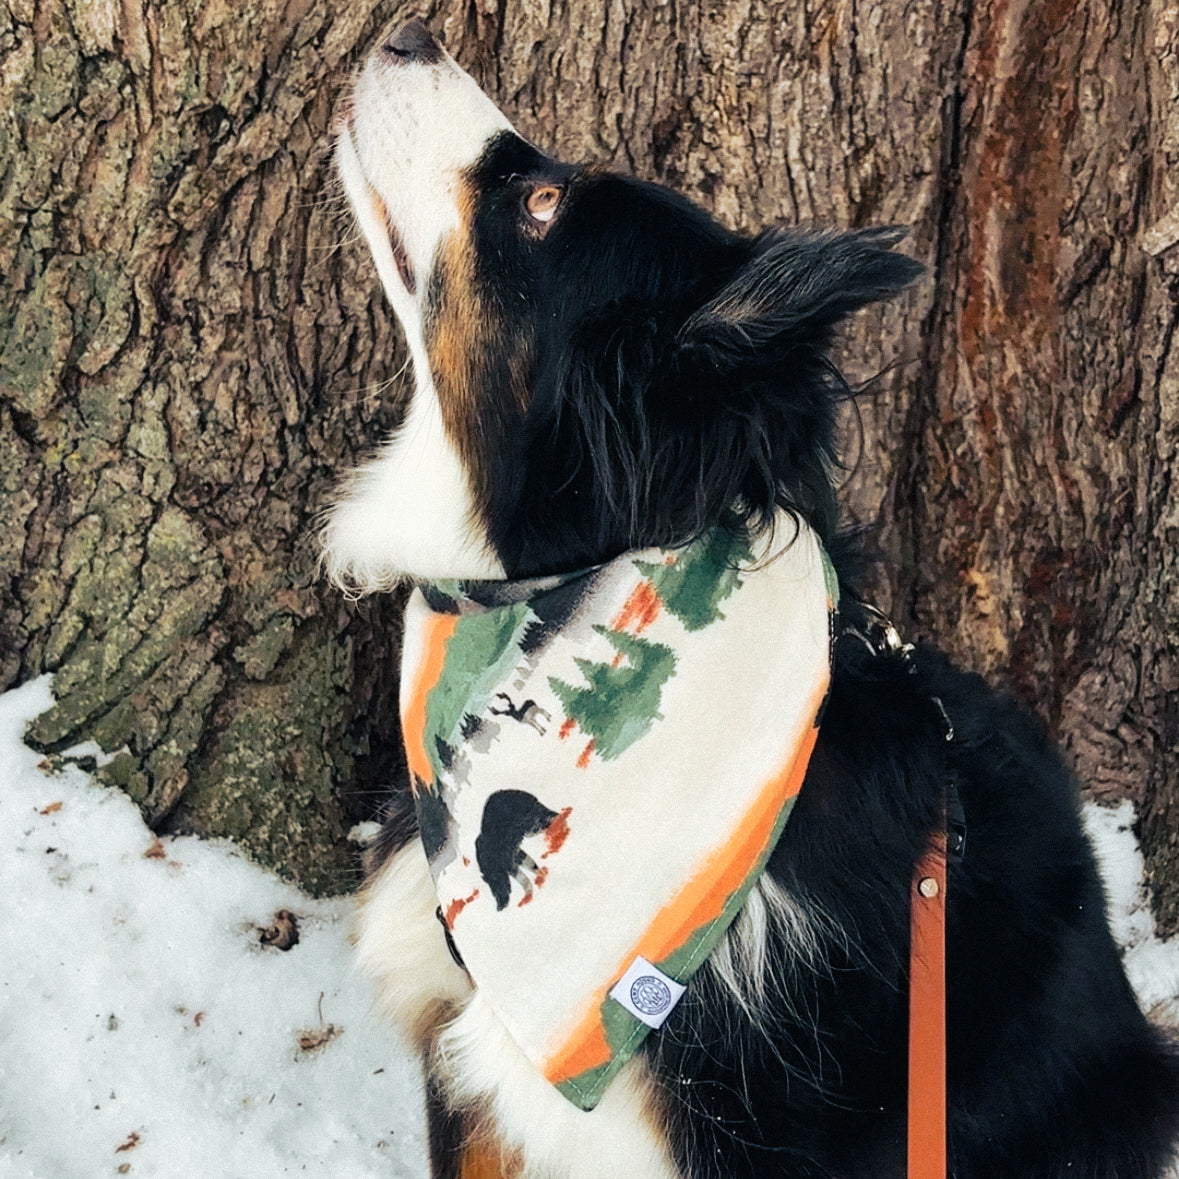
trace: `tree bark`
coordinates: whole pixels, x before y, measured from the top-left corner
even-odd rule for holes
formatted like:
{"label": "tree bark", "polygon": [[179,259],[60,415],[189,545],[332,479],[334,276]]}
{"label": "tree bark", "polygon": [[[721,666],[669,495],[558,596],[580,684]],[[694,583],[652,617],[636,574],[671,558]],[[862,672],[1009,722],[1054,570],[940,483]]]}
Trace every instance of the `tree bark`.
{"label": "tree bark", "polygon": [[345,789],[376,735],[394,737],[396,610],[384,601],[353,610],[319,580],[312,538],[315,517],[338,470],[395,421],[395,401],[382,391],[399,362],[397,336],[376,295],[362,250],[348,245],[349,221],[327,178],[328,124],[349,56],[376,36],[381,19],[371,7],[301,3],[252,5],[29,0],[11,3],[0,43],[5,177],[0,220],[0,267],[10,279],[0,299],[0,511],[4,520],[1,643],[4,684],[52,669],[58,705],[32,725],[31,740],[51,751],[91,738],[118,755],[101,772],[131,792],[154,827],[226,835],[315,890],[350,884]]}
{"label": "tree bark", "polygon": [[[847,423],[846,500],[888,559],[875,593],[910,637],[930,637],[1039,706],[1094,791],[1139,802],[1153,883],[1168,928],[1179,928],[1179,795],[1176,541],[1179,519],[1169,483],[1179,434],[1174,340],[1179,266],[1179,20],[1166,0],[812,1],[802,5],[638,0],[472,0],[433,7],[426,18],[529,138],[563,158],[602,160],[680,189],[741,230],[782,221],[822,225],[905,224],[930,277],[901,302],[865,313],[847,332],[840,357],[853,380],[878,376]],[[11,0],[0,45],[4,180],[0,201],[0,261],[11,278],[0,304],[0,679],[7,683],[53,669],[59,705],[34,725],[32,739],[53,751],[90,737],[123,752],[103,771],[130,789],[154,826],[232,835],[255,854],[319,890],[348,883],[343,833],[396,762],[396,601],[344,602],[317,579],[312,534],[335,477],[395,423],[404,387],[402,347],[326,164],[330,117],[352,66],[406,6],[300,0],[233,7],[223,0]]]}

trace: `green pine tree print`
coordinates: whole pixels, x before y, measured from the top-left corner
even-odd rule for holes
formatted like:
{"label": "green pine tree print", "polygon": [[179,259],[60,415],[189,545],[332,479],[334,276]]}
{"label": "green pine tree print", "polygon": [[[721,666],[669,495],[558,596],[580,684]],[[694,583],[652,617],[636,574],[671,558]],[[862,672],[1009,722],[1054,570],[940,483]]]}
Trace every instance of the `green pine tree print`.
{"label": "green pine tree print", "polygon": [[652,583],[668,611],[677,617],[689,632],[699,630],[724,617],[719,605],[742,584],[740,564],[753,560],[753,554],[743,536],[724,529],[717,529],[677,552],[674,564],[664,564],[636,561],[635,565]]}
{"label": "green pine tree print", "polygon": [[[519,659],[519,643],[526,627],[534,617],[526,603],[518,603],[512,607],[461,616],[446,651],[446,672],[429,695],[427,706],[427,730],[452,745],[460,744],[463,720],[467,713],[480,714],[495,686],[505,680]],[[434,751],[429,752],[437,775],[441,768]]]}
{"label": "green pine tree print", "polygon": [[576,662],[588,686],[579,687],[549,676],[549,684],[561,701],[567,716],[576,721],[579,727],[593,738],[595,752],[604,759],[613,759],[647,731],[656,720],[662,719],[659,709],[663,687],[675,670],[676,657],[670,647],[598,625],[594,629],[606,638],[623,659],[617,664],[578,658]]}

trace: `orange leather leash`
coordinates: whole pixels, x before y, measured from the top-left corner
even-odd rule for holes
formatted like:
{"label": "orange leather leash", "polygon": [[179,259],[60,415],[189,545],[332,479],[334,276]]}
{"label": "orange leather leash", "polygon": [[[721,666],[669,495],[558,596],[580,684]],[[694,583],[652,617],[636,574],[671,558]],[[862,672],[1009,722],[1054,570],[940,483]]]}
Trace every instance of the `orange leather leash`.
{"label": "orange leather leash", "polygon": [[[908,1158],[907,1179],[946,1179],[948,1174],[947,1145],[946,913],[949,868],[961,858],[965,849],[966,828],[964,811],[952,777],[948,778],[943,792],[941,824],[931,837],[930,846],[915,867],[911,889],[910,1003],[908,1081]],[[945,727],[945,739],[952,742],[955,732],[940,699],[932,697]]]}
{"label": "orange leather leash", "polygon": [[945,944],[945,908],[947,873],[946,832],[936,832],[930,847],[916,865],[911,890],[911,940],[909,994],[909,1022],[907,1162],[907,1179],[946,1179],[947,1133]]}

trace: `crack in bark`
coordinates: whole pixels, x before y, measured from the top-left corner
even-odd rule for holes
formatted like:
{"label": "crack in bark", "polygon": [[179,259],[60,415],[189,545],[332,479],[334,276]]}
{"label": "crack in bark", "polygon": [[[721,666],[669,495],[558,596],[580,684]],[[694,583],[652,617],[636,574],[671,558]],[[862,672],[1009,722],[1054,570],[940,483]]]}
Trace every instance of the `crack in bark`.
{"label": "crack in bark", "polygon": [[[962,29],[950,71],[951,87],[943,102],[942,154],[935,225],[934,291],[928,314],[922,325],[921,337],[924,342],[920,373],[902,432],[907,439],[928,439],[931,432],[929,427],[938,403],[937,391],[943,368],[943,325],[949,309],[954,277],[951,271],[952,252],[958,239],[957,223],[961,216],[962,124],[967,82],[965,66],[974,28],[973,0],[964,0],[961,6]],[[900,616],[916,627],[922,615],[918,573],[927,544],[921,528],[922,503],[927,492],[924,449],[918,445],[908,448],[897,478],[899,492],[894,510],[910,540],[903,551],[903,568],[909,571],[900,575],[896,598],[902,605]]]}

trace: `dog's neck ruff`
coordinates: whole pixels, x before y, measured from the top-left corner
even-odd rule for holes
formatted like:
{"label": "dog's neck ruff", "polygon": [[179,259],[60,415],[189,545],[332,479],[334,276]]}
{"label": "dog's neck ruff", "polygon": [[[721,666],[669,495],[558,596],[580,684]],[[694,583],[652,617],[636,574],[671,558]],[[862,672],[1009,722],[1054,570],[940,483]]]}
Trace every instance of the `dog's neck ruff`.
{"label": "dog's neck ruff", "polygon": [[[588,1110],[652,1027],[658,1027],[741,908],[786,823],[806,770],[828,686],[837,594],[834,575],[814,533],[800,524],[793,542],[770,560],[734,530],[720,529],[681,549],[644,549],[576,574],[518,582],[445,582],[419,586],[408,601],[402,675],[402,722],[421,835],[447,928],[472,979],[534,1065],[572,1102]],[[778,543],[797,526],[787,517],[779,520]]]}

